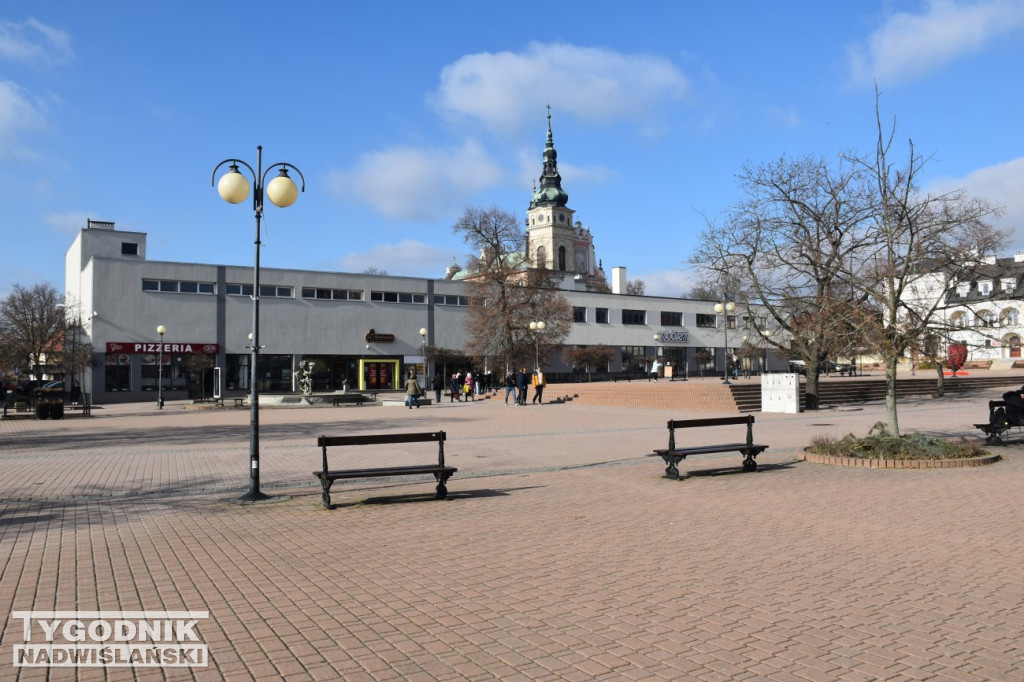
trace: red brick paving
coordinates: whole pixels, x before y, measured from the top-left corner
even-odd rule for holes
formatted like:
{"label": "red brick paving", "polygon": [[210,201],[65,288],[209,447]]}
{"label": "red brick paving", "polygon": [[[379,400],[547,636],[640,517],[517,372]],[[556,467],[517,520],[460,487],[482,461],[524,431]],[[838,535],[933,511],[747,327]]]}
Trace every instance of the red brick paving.
{"label": "red brick paving", "polygon": [[[210,650],[211,668],[139,670],[139,679],[574,680],[850,680],[863,679],[1024,680],[1024,548],[1024,449],[1003,447],[1004,461],[971,469],[889,470],[836,467],[796,461],[797,451],[816,433],[863,432],[882,417],[880,406],[796,415],[757,415],[755,439],[772,444],[756,473],[739,473],[739,454],[683,461],[683,481],[664,480],[662,460],[643,456],[667,440],[665,421],[685,412],[572,405],[510,407],[488,401],[408,410],[377,407],[262,411],[262,479],[267,490],[291,496],[273,504],[239,505],[230,501],[246,488],[248,412],[126,406],[98,410],[96,419],[0,422],[0,610],[210,610],[198,631]],[[458,467],[446,502],[432,501],[432,482],[386,480],[336,484],[332,493],[340,508],[324,512],[310,472],[320,467],[317,434],[446,428],[448,463]],[[971,436],[990,396],[904,402],[900,407],[902,428]],[[428,463],[435,454],[427,445],[412,445],[356,453],[352,464]],[[9,665],[22,624],[7,619],[0,640],[0,678],[43,679],[46,672]],[[101,679],[104,671],[82,669],[80,679]],[[108,679],[130,679],[131,670],[115,669]],[[74,670],[59,670],[53,679],[72,679]]]}

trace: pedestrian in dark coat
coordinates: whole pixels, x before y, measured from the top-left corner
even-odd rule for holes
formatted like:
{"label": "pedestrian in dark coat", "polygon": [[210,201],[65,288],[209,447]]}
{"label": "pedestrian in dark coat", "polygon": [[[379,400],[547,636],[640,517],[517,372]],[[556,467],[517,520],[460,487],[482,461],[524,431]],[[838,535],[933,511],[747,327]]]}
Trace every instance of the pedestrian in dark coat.
{"label": "pedestrian in dark coat", "polygon": [[442,375],[438,373],[436,373],[433,378],[432,383],[432,388],[435,394],[435,402],[439,404],[441,401],[441,397],[444,386],[444,379]]}
{"label": "pedestrian in dark coat", "polygon": [[527,389],[529,380],[526,373],[525,367],[522,367],[516,375],[517,399],[518,405],[526,405]]}

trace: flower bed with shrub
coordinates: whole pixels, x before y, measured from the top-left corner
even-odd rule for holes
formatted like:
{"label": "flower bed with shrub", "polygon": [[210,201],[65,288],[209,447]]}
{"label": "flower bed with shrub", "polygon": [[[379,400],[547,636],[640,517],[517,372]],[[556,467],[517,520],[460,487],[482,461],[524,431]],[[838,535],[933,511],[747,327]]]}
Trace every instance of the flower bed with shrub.
{"label": "flower bed with shrub", "polygon": [[878,422],[869,432],[868,436],[859,438],[851,434],[839,439],[829,436],[814,437],[800,458],[806,461],[844,466],[876,468],[941,468],[979,466],[999,461],[1000,456],[987,452],[977,440],[958,439],[952,440],[917,433],[895,437],[887,434],[884,423]]}

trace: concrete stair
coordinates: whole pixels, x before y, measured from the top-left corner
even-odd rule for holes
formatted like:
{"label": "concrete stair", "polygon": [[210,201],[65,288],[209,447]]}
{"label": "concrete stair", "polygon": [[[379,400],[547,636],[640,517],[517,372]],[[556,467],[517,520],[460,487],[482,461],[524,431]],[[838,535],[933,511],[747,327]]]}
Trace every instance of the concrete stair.
{"label": "concrete stair", "polygon": [[[885,400],[886,391],[883,378],[861,379],[851,378],[819,382],[819,406],[826,406]],[[1024,382],[1024,377],[1002,376],[985,376],[945,377],[944,388],[946,395],[997,388],[1007,389]],[[936,378],[934,375],[899,379],[897,383],[897,397],[930,396],[936,393]],[[755,412],[761,409],[760,384],[752,385],[734,384],[731,388],[738,410],[742,412]],[[801,382],[801,407],[806,407],[806,384]]]}
{"label": "concrete stair", "polygon": [[[710,381],[618,382],[550,384],[545,391],[545,402],[577,402],[589,405],[606,405],[652,409],[680,409],[716,412],[757,412],[761,410],[761,387],[759,378],[734,380],[729,386]],[[821,407],[884,400],[886,387],[882,376],[868,378],[843,378],[821,381],[819,385],[819,403]],[[999,392],[1024,384],[1024,376],[985,376],[945,377],[945,394],[954,394],[993,389],[991,397],[997,398]],[[898,379],[897,397],[930,396],[935,394],[936,377],[932,375]],[[806,407],[806,385],[801,382],[801,406]]]}

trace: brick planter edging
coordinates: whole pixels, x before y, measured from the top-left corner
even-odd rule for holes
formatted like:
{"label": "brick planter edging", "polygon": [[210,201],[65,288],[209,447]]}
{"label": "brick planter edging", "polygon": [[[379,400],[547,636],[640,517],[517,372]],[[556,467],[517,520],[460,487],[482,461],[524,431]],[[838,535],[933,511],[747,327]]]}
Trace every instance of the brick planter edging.
{"label": "brick planter edging", "polygon": [[815,454],[804,451],[798,454],[797,459],[802,461],[839,466],[871,468],[918,469],[947,468],[974,467],[995,463],[1001,459],[1000,454],[991,454],[986,456],[971,458],[947,459],[938,460],[932,459],[909,460],[845,457]]}

